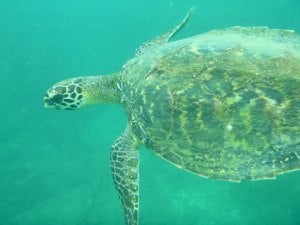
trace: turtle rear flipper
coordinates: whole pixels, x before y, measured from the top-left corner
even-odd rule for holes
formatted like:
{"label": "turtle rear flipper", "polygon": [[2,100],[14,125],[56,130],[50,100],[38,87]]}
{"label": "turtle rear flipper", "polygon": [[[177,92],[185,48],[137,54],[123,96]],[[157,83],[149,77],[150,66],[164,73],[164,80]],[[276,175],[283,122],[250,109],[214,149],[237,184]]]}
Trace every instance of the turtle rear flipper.
{"label": "turtle rear flipper", "polygon": [[111,164],[112,174],[115,186],[118,192],[122,205],[125,217],[126,225],[138,225],[138,206],[139,194],[138,190],[139,172],[138,173],[139,156],[138,147],[133,138],[131,132],[131,128],[127,127],[123,134],[116,140],[112,147],[111,156]]}

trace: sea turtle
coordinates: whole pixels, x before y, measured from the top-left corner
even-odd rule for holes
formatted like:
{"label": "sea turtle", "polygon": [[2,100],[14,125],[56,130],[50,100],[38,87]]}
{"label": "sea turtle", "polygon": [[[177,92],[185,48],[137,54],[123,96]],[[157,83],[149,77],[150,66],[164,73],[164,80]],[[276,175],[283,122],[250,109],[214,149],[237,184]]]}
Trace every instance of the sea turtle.
{"label": "sea turtle", "polygon": [[122,203],[126,225],[137,225],[139,201],[138,184],[139,148],[143,145],[160,157],[180,168],[204,177],[230,181],[270,179],[287,172],[300,169],[300,35],[288,30],[270,29],[266,27],[234,27],[212,31],[178,41],[169,41],[186,23],[191,13],[190,11],[182,22],[171,31],[142,45],[137,51],[135,57],[127,62],[118,73],[112,75],[92,76],[73,78],[57,83],[48,90],[44,98],[46,107],[74,110],[94,103],[115,103],[122,104],[126,110],[128,122],[125,130],[112,146],[111,157],[111,166],[114,183]]}

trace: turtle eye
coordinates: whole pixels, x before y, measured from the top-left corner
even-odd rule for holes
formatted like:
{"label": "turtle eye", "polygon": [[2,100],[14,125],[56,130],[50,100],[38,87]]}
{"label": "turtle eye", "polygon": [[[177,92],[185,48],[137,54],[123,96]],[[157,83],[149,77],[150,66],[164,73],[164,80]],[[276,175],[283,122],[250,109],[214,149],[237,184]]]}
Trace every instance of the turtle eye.
{"label": "turtle eye", "polygon": [[54,90],[55,90],[56,94],[57,93],[63,94],[66,93],[67,90],[66,87],[62,86],[56,86]]}

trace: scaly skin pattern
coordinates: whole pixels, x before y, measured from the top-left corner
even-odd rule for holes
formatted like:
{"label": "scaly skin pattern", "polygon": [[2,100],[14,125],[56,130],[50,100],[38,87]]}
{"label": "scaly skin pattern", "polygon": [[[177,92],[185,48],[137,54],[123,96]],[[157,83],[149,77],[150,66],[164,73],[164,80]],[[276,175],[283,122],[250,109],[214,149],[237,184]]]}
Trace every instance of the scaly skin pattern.
{"label": "scaly skin pattern", "polygon": [[139,159],[138,142],[132,138],[131,130],[129,126],[122,135],[115,142],[112,147],[111,156],[111,166],[114,183],[119,195],[124,213],[126,225],[138,225],[138,212],[139,194],[138,190],[139,186],[139,173],[138,171]]}
{"label": "scaly skin pattern", "polygon": [[83,93],[83,80],[85,79],[78,77],[80,78],[74,78],[63,81],[60,82],[52,86],[46,93],[44,97],[45,106],[48,107],[56,108],[57,109],[61,109],[72,110],[80,108],[84,104]]}
{"label": "scaly skin pattern", "polygon": [[91,76],[79,77],[69,79],[59,82],[51,87],[45,94],[44,99],[45,107],[51,108],[71,110],[76,110],[91,104],[104,103],[119,103],[120,101],[119,95],[117,93],[117,83],[119,79],[118,75],[114,74],[114,75]]}
{"label": "scaly skin pattern", "polygon": [[243,179],[269,179],[286,172],[300,169],[300,37],[291,31],[273,30],[266,28],[249,28],[235,27],[223,30],[215,31],[183,40],[173,42],[160,46],[141,56],[128,61],[124,66],[121,72],[120,90],[121,100],[125,106],[127,112],[129,123],[136,138],[141,140],[144,145],[161,157],[181,168],[205,177],[234,181],[239,181]]}

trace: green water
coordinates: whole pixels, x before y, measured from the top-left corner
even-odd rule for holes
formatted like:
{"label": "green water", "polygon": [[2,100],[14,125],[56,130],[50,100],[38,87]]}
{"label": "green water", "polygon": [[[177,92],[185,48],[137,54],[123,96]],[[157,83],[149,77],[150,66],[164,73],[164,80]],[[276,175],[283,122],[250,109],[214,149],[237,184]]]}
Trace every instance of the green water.
{"label": "green water", "polygon": [[[45,90],[55,82],[72,76],[102,74],[118,71],[123,63],[132,56],[136,48],[140,43],[168,30],[181,20],[191,6],[195,5],[197,9],[188,25],[176,38],[181,38],[218,28],[222,28],[235,25],[248,26],[265,26],[300,31],[300,0],[185,0],[100,0],[49,1],[31,0],[17,1],[0,0],[0,88],[1,92],[0,125],[0,225],[123,225],[123,219],[120,205],[113,184],[110,172],[109,153],[111,144],[123,131],[126,121],[122,107],[114,105],[96,106],[75,112],[48,110],[44,109],[42,100]],[[289,173],[271,181],[243,182],[239,184],[205,179],[180,170],[162,160],[146,149],[141,149],[140,185],[140,225],[300,225],[300,172]]]}

